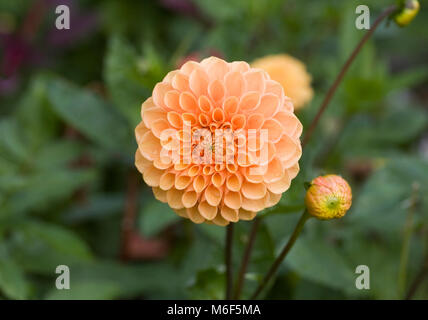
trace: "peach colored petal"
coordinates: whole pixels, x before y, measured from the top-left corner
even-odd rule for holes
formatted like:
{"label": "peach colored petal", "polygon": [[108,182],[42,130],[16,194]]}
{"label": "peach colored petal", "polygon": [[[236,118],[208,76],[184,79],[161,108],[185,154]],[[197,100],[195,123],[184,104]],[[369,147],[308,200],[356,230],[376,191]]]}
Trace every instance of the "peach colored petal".
{"label": "peach colored petal", "polygon": [[238,109],[238,103],[239,101],[237,97],[231,96],[233,97],[230,97],[226,98],[223,104],[223,108],[225,111],[226,117],[227,119],[231,119],[232,115],[236,113]]}
{"label": "peach colored petal", "polygon": [[271,207],[279,203],[280,199],[281,201],[282,194],[278,194],[272,193],[268,191],[268,196],[267,203],[266,203],[268,207]]}
{"label": "peach colored petal", "polygon": [[238,210],[230,208],[226,206],[223,206],[220,211],[221,216],[226,220],[232,222],[237,222],[239,219]]}
{"label": "peach colored petal", "polygon": [[172,84],[173,88],[179,91],[179,92],[183,92],[190,91],[189,83],[189,79],[188,76],[180,72],[179,72],[175,74],[172,80]]}
{"label": "peach colored petal", "polygon": [[164,102],[165,104],[169,109],[178,111],[181,109],[180,106],[179,100],[180,94],[180,92],[176,90],[171,90],[167,92],[166,93],[164,97]]}
{"label": "peach colored petal", "polygon": [[150,108],[144,111],[142,116],[144,124],[147,128],[151,128],[151,124],[156,120],[161,119],[166,119],[166,112],[162,109],[158,107],[153,107],[155,108]]}
{"label": "peach colored petal", "polygon": [[242,193],[246,198],[254,200],[261,199],[265,196],[266,192],[266,188],[265,184],[261,183],[252,183],[246,180],[243,181],[241,193],[242,191]]}
{"label": "peach colored petal", "polygon": [[211,221],[215,224],[219,226],[227,226],[229,223],[230,222],[226,220],[220,215],[218,215]]}
{"label": "peach colored petal", "polygon": [[269,162],[266,174],[264,176],[264,181],[268,183],[279,181],[282,177],[284,173],[284,169],[282,165],[282,162],[278,159],[280,158],[275,157],[271,162]]}
{"label": "peach colored petal", "polygon": [[255,109],[258,105],[260,101],[260,95],[258,92],[254,91],[250,91],[242,95],[238,105],[238,110],[241,112],[249,112]]}
{"label": "peach colored petal", "polygon": [[[229,67],[227,63],[224,60],[213,57],[207,59],[212,59],[207,66],[207,75],[208,73],[210,79],[213,80],[218,80],[223,81],[225,76],[229,71]],[[202,64],[205,62],[203,61],[200,63]]]}
{"label": "peach colored petal", "polygon": [[169,83],[161,82],[157,84],[156,85],[153,91],[153,100],[156,106],[157,106],[167,111],[171,110],[172,109],[168,108],[164,102],[165,96],[169,91],[173,90],[173,88]]}
{"label": "peach colored petal", "polygon": [[167,113],[167,119],[171,126],[175,128],[180,129],[183,127],[183,123],[182,118],[180,114],[174,111],[171,111]]}
{"label": "peach colored petal", "polygon": [[226,185],[229,190],[234,191],[239,191],[241,187],[242,183],[242,178],[240,175],[236,174],[231,174],[226,180]]}
{"label": "peach colored petal", "polygon": [[234,116],[233,114],[231,121],[232,129],[236,131],[237,130],[244,128],[246,124],[246,119],[244,115],[240,114],[235,114]]}
{"label": "peach colored petal", "polygon": [[230,63],[230,67],[231,71],[239,72],[244,73],[250,69],[250,67],[248,63],[243,61],[237,61]]}
{"label": "peach colored petal", "polygon": [[244,77],[246,84],[246,90],[251,91],[264,92],[265,88],[264,71],[263,71],[259,69],[253,69],[244,73]]}
{"label": "peach colored petal", "polygon": [[192,178],[184,174],[180,174],[182,175],[176,175],[175,178],[175,188],[179,190],[182,190],[188,187],[192,182]]}
{"label": "peach colored petal", "polygon": [[207,94],[208,84],[209,80],[207,75],[204,71],[196,69],[190,74],[189,81],[189,85],[191,90],[196,96],[205,95]]}
{"label": "peach colored petal", "polygon": [[226,96],[233,96],[240,97],[244,91],[245,89],[245,82],[241,72],[235,71],[233,71],[226,74],[225,79]]}
{"label": "peach colored petal", "polygon": [[190,207],[192,208],[187,208],[187,215],[191,221],[197,224],[203,223],[205,220],[199,212],[197,208],[195,207]]}
{"label": "peach colored petal", "polygon": [[155,198],[160,201],[164,203],[166,203],[167,202],[167,198],[166,191],[162,190],[161,189],[157,187],[153,187],[152,190]]}
{"label": "peach colored petal", "polygon": [[140,173],[144,172],[147,167],[151,166],[151,161],[143,157],[139,149],[136,150],[135,159],[135,165]]}
{"label": "peach colored petal", "polygon": [[187,191],[183,194],[182,201],[183,204],[185,208],[191,208],[195,206],[197,202],[198,198],[198,193],[194,192],[196,191],[190,190],[192,191]]}
{"label": "peach colored petal", "polygon": [[203,96],[200,96],[198,100],[198,104],[200,111],[204,112],[205,113],[210,113],[213,108],[211,100],[206,96],[202,95]]}
{"label": "peach colored petal", "polygon": [[151,129],[153,133],[156,137],[160,139],[163,131],[169,129],[167,128],[170,128],[169,122],[164,119],[161,118],[154,121],[153,122],[151,126]]}
{"label": "peach colored petal", "polygon": [[210,205],[207,201],[201,201],[198,206],[198,210],[202,217],[203,217],[208,220],[211,220],[215,218],[217,214],[217,207],[215,206]]}
{"label": "peach colored petal", "polygon": [[256,216],[257,212],[245,210],[246,209],[240,209],[239,212],[239,218],[242,220],[252,220]]}
{"label": "peach colored petal", "polygon": [[215,122],[219,123],[223,123],[225,119],[225,115],[223,110],[220,108],[215,108],[212,113],[212,118]]}
{"label": "peach colored petal", "polygon": [[148,130],[141,138],[139,142],[139,149],[142,155],[146,158],[153,161],[154,159],[158,158],[161,150],[160,140],[154,136],[152,132]]}
{"label": "peach colored petal", "polygon": [[208,178],[202,175],[198,175],[193,181],[193,187],[195,191],[199,193],[201,192],[205,189],[208,184]]}
{"label": "peach colored petal", "polygon": [[167,191],[173,187],[175,183],[175,174],[171,172],[164,172],[161,177],[160,180],[159,185],[160,189]]}
{"label": "peach colored petal", "polygon": [[209,96],[215,101],[219,101],[223,99],[225,94],[225,88],[223,84],[223,83],[216,79],[209,84],[208,89]]}
{"label": "peach colored petal", "polygon": [[229,207],[233,209],[238,209],[240,208],[242,204],[241,193],[239,192],[228,191],[225,195],[224,198],[224,203]]}
{"label": "peach colored petal", "polygon": [[282,178],[276,182],[268,183],[266,185],[269,191],[276,194],[281,194],[286,191],[290,187],[291,181],[290,177],[289,177],[287,172],[285,172]]}
{"label": "peach colored petal", "polygon": [[213,185],[209,185],[205,190],[204,195],[206,200],[210,205],[214,206],[218,206],[222,198],[222,191],[218,188]]}
{"label": "peach colored petal", "polygon": [[264,120],[264,116],[262,114],[258,113],[254,113],[250,114],[247,120],[247,129],[252,129],[257,130],[261,128],[263,124]]}
{"label": "peach colored petal", "polygon": [[143,173],[143,178],[147,185],[151,186],[152,187],[158,187],[159,185],[160,180],[161,176],[163,173],[163,171],[158,169],[153,166],[150,166],[146,168]]}
{"label": "peach colored petal", "polygon": [[182,201],[182,197],[184,193],[184,191],[182,190],[178,190],[173,188],[167,191],[167,201],[170,207],[174,209],[180,209],[184,208]]}
{"label": "peach colored petal", "polygon": [[280,106],[280,102],[279,98],[275,95],[271,94],[264,94],[260,99],[260,103],[258,107],[255,111],[255,112],[260,113],[266,118],[270,118],[274,116],[278,110]]}
{"label": "peach colored petal", "polygon": [[278,142],[283,134],[283,129],[281,125],[277,120],[273,119],[266,119],[262,127],[262,129],[264,129],[268,131],[268,137],[269,141],[271,141],[275,143]]}
{"label": "peach colored petal", "polygon": [[224,183],[226,179],[226,174],[223,172],[215,172],[211,177],[211,182],[215,187],[220,188]]}
{"label": "peach colored petal", "polygon": [[291,168],[286,169],[287,171],[287,173],[290,178],[290,179],[294,179],[297,175],[300,169],[299,166],[299,164],[297,163],[290,167]]}
{"label": "peach colored petal", "polygon": [[249,211],[253,211],[257,212],[263,210],[265,207],[265,200],[264,198],[258,199],[249,199],[245,197],[242,197],[242,208]]}

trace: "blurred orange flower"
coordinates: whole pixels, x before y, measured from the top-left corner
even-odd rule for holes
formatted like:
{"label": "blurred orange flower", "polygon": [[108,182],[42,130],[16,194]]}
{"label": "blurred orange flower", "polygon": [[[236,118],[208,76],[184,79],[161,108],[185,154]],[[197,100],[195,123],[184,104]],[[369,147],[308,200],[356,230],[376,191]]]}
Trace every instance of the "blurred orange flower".
{"label": "blurred orange flower", "polygon": [[280,83],[284,89],[286,95],[290,97],[296,109],[297,110],[301,108],[313,98],[313,91],[311,87],[311,76],[307,71],[305,65],[297,59],[291,56],[284,54],[278,54],[276,55],[269,55],[256,60],[250,65],[254,68],[259,68],[264,70],[269,74],[271,79]]}
{"label": "blurred orange flower", "polygon": [[265,71],[251,68],[243,61],[228,63],[219,58],[211,57],[199,62],[188,61],[178,70],[172,71],[154,88],[152,96],[142,104],[142,120],[135,130],[138,146],[135,163],[145,182],[152,187],[156,198],[168,204],[179,215],[197,223],[206,222],[224,226],[234,221],[253,219],[258,211],[276,204],[299,171],[298,161],[302,152],[299,138],[302,132],[302,125],[293,112],[293,103],[284,94],[282,86],[271,79]]}

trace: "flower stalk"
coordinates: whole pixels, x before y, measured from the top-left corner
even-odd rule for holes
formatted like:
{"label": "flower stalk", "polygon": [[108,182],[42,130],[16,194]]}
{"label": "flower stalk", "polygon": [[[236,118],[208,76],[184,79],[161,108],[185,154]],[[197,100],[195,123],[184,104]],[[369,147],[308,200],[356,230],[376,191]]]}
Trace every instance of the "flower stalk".
{"label": "flower stalk", "polygon": [[303,139],[302,146],[303,147],[307,144],[315,129],[322,115],[327,108],[337,89],[341,83],[345,75],[352,63],[355,59],[365,44],[383,20],[390,16],[390,15],[396,11],[397,7],[396,5],[392,5],[384,10],[380,15],[375,21],[373,25],[367,32],[360,41],[351,54],[341,69],[335,80],[333,84],[329,89],[315,117],[311,123],[308,130]]}
{"label": "flower stalk", "polygon": [[274,262],[266,275],[263,279],[254,293],[251,297],[251,299],[256,299],[265,287],[269,282],[278,269],[282,262],[290,251],[296,241],[306,222],[311,216],[307,210],[305,210],[299,220],[290,238],[287,243],[284,247],[279,255]]}
{"label": "flower stalk", "polygon": [[226,291],[225,296],[227,300],[231,299],[232,297],[233,272],[232,263],[232,246],[233,242],[234,224],[232,223],[227,226],[226,231],[226,241],[225,254],[226,276]]}

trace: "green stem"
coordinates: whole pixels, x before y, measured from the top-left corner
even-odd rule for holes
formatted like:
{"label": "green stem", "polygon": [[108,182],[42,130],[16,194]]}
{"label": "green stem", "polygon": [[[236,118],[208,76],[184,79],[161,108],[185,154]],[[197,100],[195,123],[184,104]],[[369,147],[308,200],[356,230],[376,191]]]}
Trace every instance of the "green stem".
{"label": "green stem", "polygon": [[225,254],[226,276],[226,291],[225,296],[227,300],[231,299],[232,295],[233,274],[232,265],[232,249],[233,237],[234,225],[235,224],[231,223],[227,226],[226,233],[226,239]]}
{"label": "green stem", "polygon": [[271,267],[266,275],[250,299],[256,299],[268,283],[269,281],[276,272],[279,267],[293,246],[305,224],[307,220],[311,217],[307,211],[305,210],[299,220],[290,238],[285,246],[282,250],[280,254],[273,263]]}
{"label": "green stem", "polygon": [[254,221],[253,225],[252,226],[249,239],[246,247],[245,250],[240,269],[236,285],[234,298],[237,300],[241,299],[240,298],[241,292],[243,287],[245,274],[248,266],[249,261],[251,256],[251,252],[254,244],[257,232],[260,223],[260,219],[258,216]]}
{"label": "green stem", "polygon": [[335,80],[333,84],[329,89],[315,117],[309,127],[305,135],[302,144],[303,148],[308,142],[322,115],[327,108],[338,87],[342,81],[346,73],[353,62],[364,45],[374,32],[383,20],[393,13],[397,9],[397,5],[392,5],[384,10],[380,15],[375,21],[371,27],[363,37],[353,51],[341,69]]}
{"label": "green stem", "polygon": [[401,252],[400,260],[400,264],[398,278],[398,291],[399,297],[402,297],[405,293],[407,278],[407,270],[409,251],[410,247],[410,243],[414,228],[413,227],[413,218],[416,205],[417,201],[417,195],[419,188],[418,184],[414,184],[413,190],[407,215]]}

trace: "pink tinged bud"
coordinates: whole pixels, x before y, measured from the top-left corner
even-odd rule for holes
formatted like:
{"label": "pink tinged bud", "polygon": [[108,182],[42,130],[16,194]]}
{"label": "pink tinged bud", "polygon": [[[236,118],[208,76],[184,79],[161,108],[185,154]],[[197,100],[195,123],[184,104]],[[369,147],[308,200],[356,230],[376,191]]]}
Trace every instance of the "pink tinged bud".
{"label": "pink tinged bud", "polygon": [[311,215],[319,219],[326,220],[336,218],[340,218],[344,216],[351,206],[352,202],[352,190],[348,183],[341,177],[337,175],[326,175],[315,178],[311,183],[307,191],[305,199],[305,204],[308,211]]}

